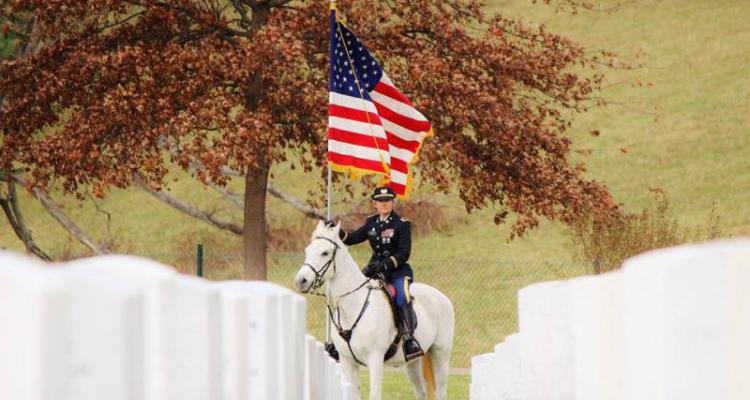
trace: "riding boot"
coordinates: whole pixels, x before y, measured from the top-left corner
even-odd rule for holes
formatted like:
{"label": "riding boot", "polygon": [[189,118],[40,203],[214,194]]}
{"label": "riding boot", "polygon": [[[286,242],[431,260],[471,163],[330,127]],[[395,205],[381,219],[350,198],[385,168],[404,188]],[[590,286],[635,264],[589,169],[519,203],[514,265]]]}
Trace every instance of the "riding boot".
{"label": "riding boot", "polygon": [[423,355],[423,351],[420,345],[413,335],[417,324],[416,316],[411,301],[404,306],[399,308],[399,315],[400,319],[399,328],[399,332],[403,338],[403,348],[406,361],[410,361]]}

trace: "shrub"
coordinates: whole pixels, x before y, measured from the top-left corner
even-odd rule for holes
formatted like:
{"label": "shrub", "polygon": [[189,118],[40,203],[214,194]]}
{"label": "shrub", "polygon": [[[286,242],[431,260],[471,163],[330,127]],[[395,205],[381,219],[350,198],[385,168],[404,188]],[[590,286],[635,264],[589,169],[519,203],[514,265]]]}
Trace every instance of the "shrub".
{"label": "shrub", "polygon": [[593,273],[598,274],[618,269],[626,259],[649,250],[712,239],[720,237],[722,233],[715,202],[704,225],[698,225],[692,228],[682,227],[672,215],[668,197],[662,189],[649,189],[654,195],[655,204],[636,214],[614,214],[602,219],[582,218],[570,226],[569,233],[576,252],[576,259],[587,263]]}

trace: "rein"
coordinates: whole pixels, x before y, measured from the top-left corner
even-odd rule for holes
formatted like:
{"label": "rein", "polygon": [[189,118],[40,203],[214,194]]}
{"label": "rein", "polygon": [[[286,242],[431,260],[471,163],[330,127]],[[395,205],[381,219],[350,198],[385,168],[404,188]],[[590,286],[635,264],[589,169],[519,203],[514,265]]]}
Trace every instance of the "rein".
{"label": "rein", "polygon": [[[376,289],[368,286],[368,292],[359,314],[355,321],[349,329],[343,329],[340,318],[341,318],[341,313],[338,304],[336,307],[336,314],[338,317],[338,323],[335,321],[334,314],[329,304],[326,305],[329,314],[332,322],[338,333],[346,342],[350,352],[355,361],[364,366],[368,366],[358,359],[354,353],[350,342],[352,337],[353,331],[359,323],[370,303],[369,300],[372,290]],[[352,293],[365,285],[360,285],[359,287],[350,293]],[[344,297],[342,295],[338,298]],[[366,284],[369,280],[365,282]]]}
{"label": "rein", "polygon": [[[379,288],[368,287],[368,292],[358,316],[352,326],[348,329],[343,329],[341,322],[341,313],[338,304],[338,300],[356,292],[367,285],[373,279],[367,278],[365,281],[354,289],[334,298],[337,303],[336,308],[336,314],[338,317],[338,323],[335,319],[333,310],[327,301],[326,307],[330,316],[331,321],[339,334],[345,341],[354,360],[361,365],[368,366],[358,359],[354,353],[350,343],[353,332],[363,316],[370,303],[369,300],[372,291]],[[321,269],[317,270],[309,263],[302,264],[309,267],[315,275],[315,278],[311,287],[313,290],[319,288],[323,282],[323,278],[332,264],[333,266],[334,276],[336,272],[336,266],[335,262],[336,254],[340,246],[332,240],[318,235],[315,240],[320,239],[328,241],[335,246],[332,257]],[[325,297],[325,294],[313,292],[309,292],[308,294]]]}

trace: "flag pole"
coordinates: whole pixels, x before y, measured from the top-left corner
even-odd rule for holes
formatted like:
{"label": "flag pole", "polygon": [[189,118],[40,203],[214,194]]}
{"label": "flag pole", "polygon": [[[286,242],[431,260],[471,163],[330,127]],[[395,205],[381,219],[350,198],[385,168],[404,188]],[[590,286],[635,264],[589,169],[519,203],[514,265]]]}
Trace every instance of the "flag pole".
{"label": "flag pole", "polygon": [[[332,213],[332,169],[330,163],[328,165],[327,192],[327,221],[331,221]],[[330,317],[329,313],[326,313],[326,342],[330,342],[331,330],[331,324]],[[326,304],[329,305],[330,303],[330,286],[328,282],[326,282]]]}
{"label": "flag pole", "polygon": [[[327,221],[331,221],[332,215],[332,170],[330,162],[326,165],[328,165],[327,184],[327,211],[326,215]],[[325,339],[326,343],[331,342],[331,325],[330,314],[326,312],[326,334]],[[330,305],[330,287],[328,281],[326,284],[326,306]],[[336,7],[336,0],[330,0],[329,8],[331,12],[335,13]]]}

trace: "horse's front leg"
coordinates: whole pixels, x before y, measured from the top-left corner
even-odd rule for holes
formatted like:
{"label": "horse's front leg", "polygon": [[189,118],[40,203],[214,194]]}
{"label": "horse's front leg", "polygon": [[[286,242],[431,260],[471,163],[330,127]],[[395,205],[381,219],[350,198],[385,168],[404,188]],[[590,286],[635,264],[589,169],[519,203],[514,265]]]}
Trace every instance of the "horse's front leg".
{"label": "horse's front leg", "polygon": [[383,366],[384,368],[384,354],[381,352],[372,352],[368,358],[368,362],[370,382],[370,400],[381,400],[382,394]]}
{"label": "horse's front leg", "polygon": [[355,361],[351,359],[346,357],[341,357],[341,363],[342,371],[346,380],[353,385],[354,389],[354,398],[358,400],[361,399],[360,385],[359,364]]}

